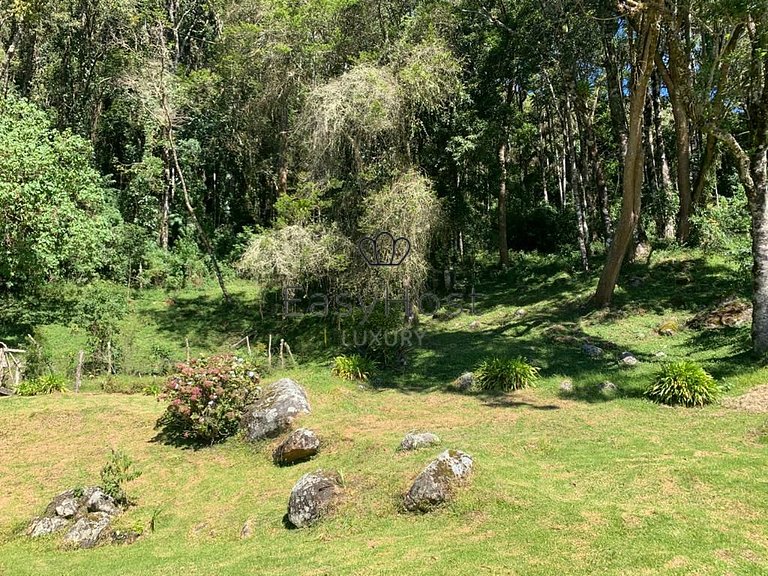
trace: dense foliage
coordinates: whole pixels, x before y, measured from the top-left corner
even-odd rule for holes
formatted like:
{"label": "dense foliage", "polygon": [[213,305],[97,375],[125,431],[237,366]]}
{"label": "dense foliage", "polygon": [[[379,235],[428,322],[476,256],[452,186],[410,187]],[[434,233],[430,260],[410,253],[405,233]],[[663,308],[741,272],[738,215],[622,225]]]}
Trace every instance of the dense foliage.
{"label": "dense foliage", "polygon": [[[768,9],[764,2],[631,2],[620,0],[486,2],[481,0],[352,3],[336,0],[287,4],[278,0],[199,2],[190,0],[68,3],[56,0],[46,5],[21,0],[0,9],[0,243],[0,290],[18,293],[54,278],[87,281],[98,275],[135,288],[156,285],[175,289],[214,275],[224,292],[233,268],[273,291],[293,286],[379,294],[384,288],[418,294],[439,284],[444,270],[472,274],[477,262],[493,252],[502,267],[509,265],[509,249],[576,252],[585,271],[603,254],[607,257],[594,302],[609,305],[625,258],[646,242],[717,243],[740,259],[768,263],[768,243],[748,243],[749,232],[768,227],[760,207],[768,196],[765,168],[768,145]],[[411,240],[410,256],[386,275],[370,269],[353,249],[359,241],[384,229]],[[755,350],[768,350],[768,314],[756,295]],[[768,293],[768,264],[751,269],[757,293]]]}
{"label": "dense foliage", "polygon": [[51,394],[55,392],[67,392],[67,379],[61,376],[53,374],[47,374],[23,380],[18,386],[15,391],[18,395],[25,396],[33,396],[47,394]]}
{"label": "dense foliage", "polygon": [[193,359],[188,363],[179,364],[177,373],[171,376],[166,383],[161,398],[169,403],[165,412],[158,422],[158,426],[168,438],[195,443],[210,444],[226,439],[237,432],[244,409],[260,395],[259,376],[251,365],[242,358],[229,355],[219,355],[208,358]]}
{"label": "dense foliage", "polygon": [[92,147],[87,140],[67,132],[62,133],[54,129],[45,113],[29,102],[14,98],[0,99],[0,240],[0,287],[8,289],[28,286],[56,278],[89,278],[106,265],[104,248],[111,240],[111,228],[119,219],[119,213],[110,206],[104,180],[92,166]]}

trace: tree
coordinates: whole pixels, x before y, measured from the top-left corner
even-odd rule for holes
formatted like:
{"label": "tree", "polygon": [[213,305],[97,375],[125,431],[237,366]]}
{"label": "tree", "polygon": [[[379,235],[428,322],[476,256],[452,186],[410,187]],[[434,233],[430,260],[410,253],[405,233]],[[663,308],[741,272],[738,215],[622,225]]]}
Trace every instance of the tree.
{"label": "tree", "polygon": [[116,210],[108,201],[108,191],[104,180],[92,166],[93,151],[89,143],[80,137],[54,129],[45,113],[25,100],[9,97],[0,101],[0,197],[0,246],[3,256],[0,260],[0,289],[31,288],[46,280],[60,278],[87,279],[94,275],[104,263],[104,247],[111,239],[111,228],[121,220]]}
{"label": "tree", "polygon": [[614,237],[609,249],[607,261],[600,278],[594,299],[597,306],[606,306],[610,304],[623,261],[632,242],[634,232],[640,217],[642,187],[644,171],[644,145],[643,141],[644,111],[649,82],[653,69],[653,61],[659,34],[659,6],[655,3],[649,3],[645,6],[627,2],[628,20],[636,31],[633,71],[633,80],[630,97],[629,126],[623,176],[623,188],[621,213]]}
{"label": "tree", "polygon": [[[724,143],[737,160],[740,180],[747,194],[751,219],[753,296],[752,341],[754,351],[761,355],[768,352],[768,9],[763,2],[749,2],[744,5],[732,6],[725,16],[742,23],[746,32],[742,49],[734,51],[733,62],[729,56],[722,60],[719,69],[726,106],[714,106],[709,110],[716,114],[722,110],[723,114],[712,117],[707,121],[706,130]],[[733,33],[740,35],[738,25]]]}

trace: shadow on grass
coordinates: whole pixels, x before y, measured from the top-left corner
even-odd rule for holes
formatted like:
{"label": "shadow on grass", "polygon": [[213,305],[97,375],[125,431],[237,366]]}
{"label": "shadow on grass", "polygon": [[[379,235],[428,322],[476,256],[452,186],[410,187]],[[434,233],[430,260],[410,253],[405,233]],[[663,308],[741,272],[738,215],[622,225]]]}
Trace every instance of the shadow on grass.
{"label": "shadow on grass", "polygon": [[[602,402],[620,398],[642,398],[648,374],[634,376],[632,370],[621,370],[622,385],[616,393],[607,395],[600,390],[599,380],[610,380],[614,370],[619,370],[618,355],[622,350],[632,350],[630,336],[617,343],[588,334],[578,323],[588,318],[591,323],[610,324],[629,319],[634,311],[664,314],[673,309],[689,313],[697,312],[733,294],[743,296],[747,288],[735,271],[724,263],[698,256],[694,257],[681,253],[679,260],[665,260],[655,264],[638,263],[625,267],[612,310],[596,311],[589,308],[587,301],[597,276],[588,276],[549,260],[537,266],[535,262],[523,260],[516,269],[488,278],[480,290],[486,296],[477,308],[481,315],[503,306],[513,309],[476,332],[467,329],[430,331],[424,338],[425,348],[414,360],[412,369],[418,376],[405,375],[398,379],[400,387],[410,391],[425,391],[443,388],[463,371],[471,370],[487,356],[526,357],[541,369],[542,377],[563,374],[586,383],[562,398],[590,402]],[[719,379],[754,369],[754,362],[749,353],[749,328],[692,331],[684,343],[683,354],[712,352],[712,358],[701,362]],[[580,349],[585,341],[605,349],[605,358],[601,360],[588,359]],[[645,365],[666,362],[652,354],[633,353]],[[515,317],[514,308],[542,304],[533,313]]]}
{"label": "shadow on grass", "polygon": [[481,399],[483,406],[494,408],[524,408],[545,411],[558,410],[562,407],[554,404],[537,404],[525,401],[517,400],[513,397],[505,395],[493,396],[481,395],[477,397]]}

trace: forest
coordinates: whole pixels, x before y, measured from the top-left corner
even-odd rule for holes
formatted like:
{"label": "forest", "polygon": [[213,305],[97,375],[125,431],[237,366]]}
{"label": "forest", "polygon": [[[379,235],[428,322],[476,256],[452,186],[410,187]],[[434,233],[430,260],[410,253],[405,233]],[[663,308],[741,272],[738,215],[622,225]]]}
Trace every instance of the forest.
{"label": "forest", "polygon": [[[467,269],[482,255],[498,254],[498,265],[509,265],[509,250],[579,251],[582,269],[602,269],[594,303],[608,306],[623,262],[656,240],[705,247],[727,236],[735,258],[753,261],[755,352],[768,350],[768,241],[766,157],[768,146],[768,18],[765,4],[756,0],[656,2],[387,2],[381,1],[297,2],[14,2],[3,6],[0,23],[3,99],[1,219],[4,257],[0,267],[0,283],[5,294],[28,293],[47,282],[64,279],[82,283],[100,277],[135,287],[184,283],[193,274],[215,276],[226,296],[226,275],[240,272],[271,286],[341,279],[350,244],[385,223],[413,243],[412,289],[423,287],[428,270]],[[295,258],[315,251],[315,259]]]}
{"label": "forest", "polygon": [[[404,574],[764,574],[768,569],[764,467],[768,421],[768,2],[761,0],[0,0],[0,487],[0,574]],[[278,397],[299,403],[282,427],[262,434],[257,407]],[[457,477],[443,492],[421,503],[418,481],[447,462]],[[319,485],[332,491],[334,505],[320,501],[308,531],[292,506]],[[424,469],[426,451],[444,441],[446,450]],[[313,429],[290,429],[295,413]],[[64,544],[46,537],[67,527]],[[92,552],[63,555],[73,543]]]}

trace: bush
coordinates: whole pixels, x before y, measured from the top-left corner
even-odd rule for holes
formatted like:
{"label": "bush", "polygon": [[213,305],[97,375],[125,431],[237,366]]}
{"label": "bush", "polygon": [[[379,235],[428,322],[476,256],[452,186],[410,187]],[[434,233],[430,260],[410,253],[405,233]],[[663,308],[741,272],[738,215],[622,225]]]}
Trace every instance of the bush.
{"label": "bush", "polygon": [[712,376],[694,362],[688,360],[684,360],[663,366],[653,383],[648,386],[645,392],[647,397],[656,402],[669,405],[702,406],[716,401],[720,394],[721,390]]}
{"label": "bush", "polygon": [[102,469],[100,474],[103,491],[113,498],[120,505],[127,506],[130,501],[124,489],[124,484],[137,478],[141,475],[141,471],[135,469],[133,460],[126,454],[119,450],[112,449],[109,459]]}
{"label": "bush", "polygon": [[476,380],[480,389],[485,390],[503,391],[516,390],[534,386],[539,376],[539,369],[527,363],[523,358],[493,358],[482,363],[475,372]]}
{"label": "bush", "polygon": [[346,380],[358,380],[367,381],[373,369],[373,365],[371,361],[357,354],[345,355],[337,356],[334,360],[334,364],[331,372],[336,376]]}
{"label": "bush", "polygon": [[259,378],[252,366],[243,359],[229,355],[220,355],[207,358],[201,358],[177,365],[178,372],[169,378],[160,397],[170,403],[157,425],[169,439],[211,444],[223,440],[237,432],[243,410],[259,396]]}
{"label": "bush", "polygon": [[[394,297],[388,310],[383,302],[379,302],[370,310],[356,309],[341,321],[343,339],[354,354],[359,355],[386,369],[402,369],[408,364],[408,360],[412,350],[412,341],[409,345],[410,339],[404,337],[404,331],[410,329],[406,322],[403,302]],[[358,339],[363,340],[362,344],[354,344]],[[378,338],[372,336],[377,334]],[[416,308],[414,304],[414,313]]]}
{"label": "bush", "polygon": [[38,395],[51,394],[55,392],[67,392],[67,380],[63,376],[52,374],[42,376],[21,382],[16,391],[17,394],[23,396],[34,396]]}
{"label": "bush", "polygon": [[122,356],[117,337],[120,332],[120,324],[128,312],[128,294],[124,288],[107,282],[96,281],[83,288],[80,294],[76,314],[75,323],[86,330],[89,352],[86,362],[86,370],[96,373],[106,371],[112,373],[116,373],[122,360]]}

